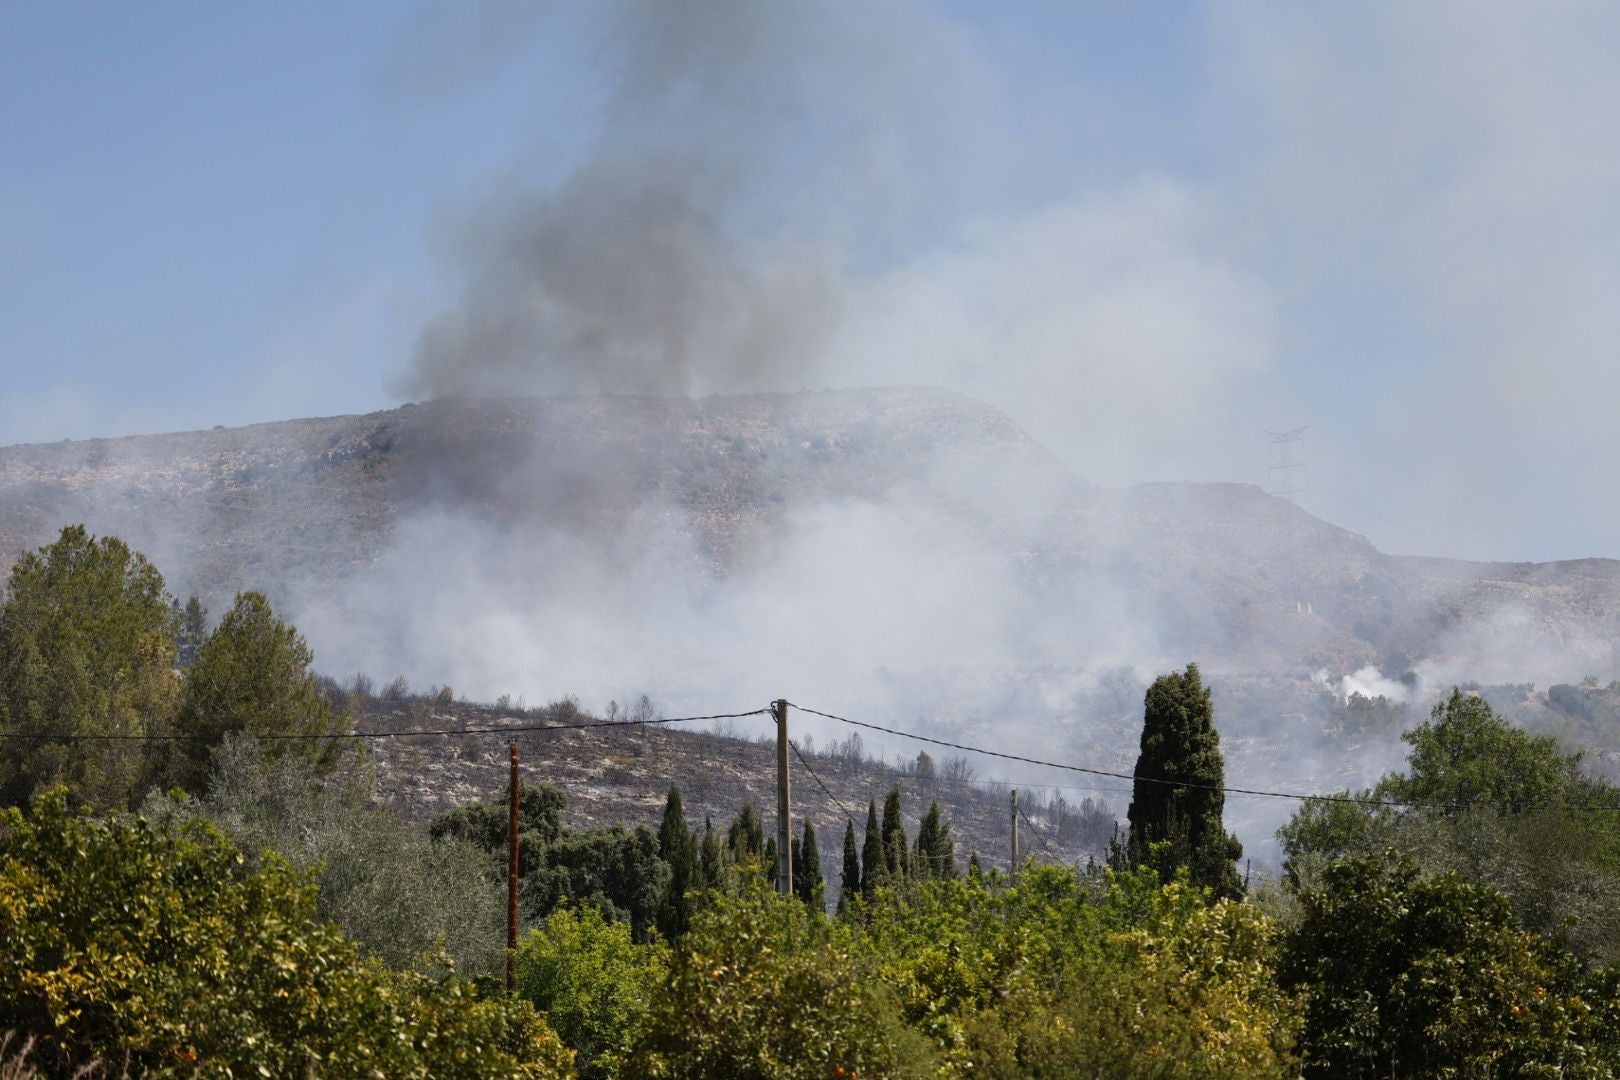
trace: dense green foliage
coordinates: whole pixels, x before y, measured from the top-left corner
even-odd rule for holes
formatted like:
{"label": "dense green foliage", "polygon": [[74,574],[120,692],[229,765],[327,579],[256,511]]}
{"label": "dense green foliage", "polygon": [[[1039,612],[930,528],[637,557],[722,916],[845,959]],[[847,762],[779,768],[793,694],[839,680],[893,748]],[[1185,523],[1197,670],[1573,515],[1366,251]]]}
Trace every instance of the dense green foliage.
{"label": "dense green foliage", "polygon": [[175,653],[172,601],[156,568],[117,538],[94,538],[81,526],[72,526],[47,548],[22,555],[12,568],[0,612],[0,730],[32,737],[9,744],[0,764],[0,801],[15,805],[56,784],[69,784],[73,798],[100,805],[128,807],[152,783],[163,780],[164,757],[136,744],[116,741],[77,743],[42,737],[50,735],[142,736],[170,732],[178,688],[173,672]]}
{"label": "dense green foliage", "polygon": [[690,922],[692,907],[691,893],[698,887],[701,872],[697,842],[688,828],[679,791],[672,785],[669,790],[658,836],[658,856],[670,870],[659,903],[657,917],[658,930],[667,938],[678,937],[685,932]]}
{"label": "dense green foliage", "polygon": [[[521,785],[519,846],[523,912],[529,920],[540,921],[565,904],[597,906],[608,916],[628,920],[638,940],[646,940],[657,925],[661,910],[667,910],[670,865],[659,857],[659,836],[644,826],[633,828],[618,825],[580,829],[569,829],[561,820],[567,797],[553,785]],[[473,803],[439,817],[429,829],[433,838],[460,837],[487,851],[494,864],[504,867],[508,843],[509,810],[504,802]],[[688,835],[682,850],[691,844]]]}
{"label": "dense green foliage", "polygon": [[827,920],[770,895],[762,886],[720,900],[697,915],[677,950],[671,975],[656,998],[628,1072],[636,1076],[1119,1076],[1260,1077],[1290,1074],[1291,1006],[1271,978],[1272,933],[1266,919],[1250,907],[1228,902],[1211,907],[1183,883],[1161,887],[1155,878],[1129,875],[1111,883],[1055,868],[1033,868],[1014,889],[961,880],[922,883],[902,891],[884,889],[857,920]]}
{"label": "dense green foliage", "polygon": [[954,845],[949,823],[944,819],[937,802],[933,802],[920,824],[911,862],[915,873],[919,878],[954,878],[957,872]]}
{"label": "dense green foliage", "polygon": [[842,850],[841,884],[837,910],[842,913],[852,905],[861,892],[861,866],[859,853],[856,842],[854,821],[847,821]]}
{"label": "dense green foliage", "polygon": [[1395,848],[1413,854],[1426,872],[1452,871],[1503,893],[1526,928],[1537,933],[1566,935],[1583,954],[1612,964],[1620,960],[1620,836],[1606,807],[1620,806],[1620,791],[1580,774],[1577,757],[1560,753],[1553,741],[1510,727],[1483,699],[1456,692],[1435,707],[1430,720],[1403,735],[1411,747],[1407,772],[1389,775],[1356,802],[1309,801],[1279,833],[1291,878],[1307,884],[1332,860]]}
{"label": "dense green foliage", "polygon": [[[345,729],[346,718],[334,715],[310,668],[314,655],[297,631],[276,616],[263,594],[251,591],[238,594],[232,607],[199,646],[185,676],[176,725],[185,753],[183,780],[194,788],[206,780],[209,756],[228,733],[245,733],[257,736],[287,736],[328,735]],[[331,764],[338,750],[332,741],[297,739],[266,743],[266,751],[275,754],[297,754],[316,764]]]}
{"label": "dense green foliage", "polygon": [[[178,783],[199,792],[207,782],[210,755],[227,734],[245,732],[268,737],[331,733],[342,729],[310,670],[311,653],[295,630],[277,618],[261,593],[242,593],[213,633],[206,633],[206,613],[195,598],[182,608],[165,590],[163,578],[147,560],[115,537],[94,538],[81,526],[70,526],[49,546],[23,555],[12,568],[0,610],[0,732],[30,736],[0,761],[0,804],[24,805],[35,792],[66,784],[73,799],[108,808],[130,808],[152,789]],[[276,744],[275,753],[296,753],[323,764],[334,762],[337,750],[329,742],[287,741]]]}
{"label": "dense green foliage", "polygon": [[[1148,690],[1127,849],[1109,871],[1026,865],[1016,880],[971,861],[959,877],[951,825],[933,804],[908,840],[898,788],[844,830],[838,917],[826,916],[817,830],[808,819],[790,844],[796,896],[773,894],[775,837],[749,804],[722,830],[688,825],[679,791],[669,789],[660,826],[569,828],[563,791],[544,785],[522,787],[519,836],[524,918],[517,999],[490,995],[500,966],[506,802],[464,805],[422,830],[371,804],[367,757],[281,736],[329,734],[343,725],[311,673],[309,649],[257,594],[243,593],[211,633],[201,604],[175,605],[154,568],[118,542],[74,529],[14,567],[0,610],[0,723],[7,734],[135,736],[121,740],[23,739],[1,764],[0,899],[0,1037],[32,1049],[0,1067],[58,1075],[94,1059],[149,1075],[509,1076],[766,1077],[957,1077],[1620,1076],[1620,904],[1620,792],[1583,774],[1578,757],[1508,724],[1483,697],[1455,692],[1406,735],[1409,767],[1357,796],[1307,801],[1279,835],[1288,858],[1286,882],[1240,902],[1234,863],[1239,850],[1221,822],[1223,768],[1210,698],[1194,665]],[[1351,702],[1343,726],[1393,732],[1400,708]],[[1596,711],[1608,692],[1585,684],[1551,694],[1557,709]],[[174,754],[141,736],[196,735]],[[1071,827],[1093,829],[1103,810],[1081,807]],[[1063,831],[1067,804],[1045,815]]]}
{"label": "dense green foliage", "polygon": [[576,1049],[581,1076],[590,1077],[617,1075],[632,1041],[644,1025],[649,1002],[668,968],[668,950],[660,943],[636,945],[626,923],[607,920],[596,908],[560,908],[522,939],[518,957],[518,993],[539,1009],[570,1047]]}
{"label": "dense green foliage", "polygon": [[820,867],[820,856],[813,823],[806,819],[803,826],[802,837],[793,842],[792,867],[794,894],[813,910],[822,911],[825,906],[825,886]]}
{"label": "dense green foliage", "polygon": [[1450,873],[1424,879],[1411,859],[1388,855],[1351,858],[1329,867],[1321,884],[1303,892],[1303,922],[1290,938],[1281,968],[1282,984],[1305,990],[1307,1075],[1325,1077],[1454,1076],[1610,1076],[1620,1069],[1620,1005],[1613,974],[1585,972],[1564,943],[1522,930],[1505,896]]}
{"label": "dense green foliage", "polygon": [[0,1027],[39,1039],[36,1052],[46,1065],[92,1059],[124,1061],[146,1075],[503,1076],[563,1076],[571,1055],[526,1003],[482,998],[459,979],[395,974],[362,959],[355,945],[316,919],[314,889],[278,859],[244,872],[241,855],[222,835],[204,825],[152,825],[140,819],[100,821],[73,812],[60,791],[37,798],[28,814],[14,808],[0,816]]}
{"label": "dense green foliage", "polygon": [[269,851],[309,874],[318,887],[315,912],[320,919],[336,924],[370,953],[396,969],[437,968],[447,955],[462,976],[493,976],[504,965],[505,886],[483,851],[463,838],[447,836],[437,840],[396,814],[367,805],[369,773],[365,759],[350,755],[336,773],[320,777],[298,756],[266,756],[256,739],[231,735],[215,755],[206,792],[198,797],[153,794],[140,808],[152,820],[201,818],[233,836],[252,867]]}
{"label": "dense green foliage", "polygon": [[1181,867],[1187,867],[1195,884],[1212,889],[1217,896],[1234,897],[1242,892],[1235,865],[1243,850],[1236,838],[1225,831],[1222,816],[1224,804],[1224,764],[1214,723],[1212,699],[1194,663],[1182,672],[1161,676],[1149,687],[1145,699],[1144,721],[1129,812],[1128,856],[1134,864],[1155,866],[1166,881]]}

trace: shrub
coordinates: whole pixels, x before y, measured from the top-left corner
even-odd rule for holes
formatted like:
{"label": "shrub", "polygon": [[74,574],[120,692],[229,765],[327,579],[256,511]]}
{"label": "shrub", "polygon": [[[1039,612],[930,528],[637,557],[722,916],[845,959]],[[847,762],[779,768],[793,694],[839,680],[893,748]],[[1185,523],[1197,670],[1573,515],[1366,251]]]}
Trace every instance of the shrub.
{"label": "shrub", "polygon": [[582,1077],[617,1076],[624,1054],[640,1033],[650,998],[667,969],[669,951],[661,943],[635,944],[627,923],[607,919],[598,909],[587,907],[578,909],[562,908],[551,914],[542,928],[530,931],[521,942],[518,958],[518,993],[542,1012],[564,1041],[578,1053]]}
{"label": "shrub", "polygon": [[654,996],[643,1034],[630,1057],[625,1076],[641,1078],[726,1077],[750,1080],[925,1074],[931,1057],[926,1043],[902,1026],[892,996],[883,988],[872,965],[855,950],[844,932],[794,898],[775,896],[758,883],[739,897],[722,897],[696,915],[673,960],[669,977]]}
{"label": "shrub", "polygon": [[133,1071],[148,1075],[499,1076],[566,1076],[572,1058],[526,1002],[480,999],[469,984],[447,976],[396,975],[367,959],[335,928],[316,922],[314,888],[280,859],[244,873],[242,855],[216,830],[198,823],[153,825],[141,819],[100,821],[68,811],[64,792],[42,796],[28,815],[13,808],[0,816],[0,1026],[34,1038],[41,1067],[60,1073],[77,1060],[129,1061]]}

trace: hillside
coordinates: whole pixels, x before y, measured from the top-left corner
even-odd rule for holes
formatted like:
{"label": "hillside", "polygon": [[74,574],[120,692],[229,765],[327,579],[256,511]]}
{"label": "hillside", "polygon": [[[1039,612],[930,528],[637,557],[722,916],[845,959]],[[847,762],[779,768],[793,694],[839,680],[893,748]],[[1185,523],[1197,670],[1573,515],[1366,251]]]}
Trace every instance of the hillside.
{"label": "hillside", "polygon": [[[707,818],[723,831],[745,804],[753,804],[768,824],[774,822],[776,801],[774,726],[766,716],[735,721],[724,733],[690,725],[546,731],[447,737],[424,735],[373,742],[378,801],[417,821],[425,821],[466,802],[504,798],[509,774],[508,743],[517,742],[526,782],[555,784],[568,795],[567,820],[577,827],[620,823],[658,827],[669,785],[680,788],[688,819],[699,829]],[[825,878],[837,883],[845,824],[852,816],[860,842],[869,801],[881,806],[889,789],[900,787],[907,835],[915,838],[919,819],[936,800],[950,824],[961,864],[977,851],[985,866],[1007,866],[1010,847],[1010,803],[1007,785],[958,771],[953,775],[941,757],[932,776],[918,774],[913,757],[902,765],[862,753],[859,740],[818,748],[801,734],[795,738],[820,783],[816,783],[796,757],[792,762],[794,818],[815,824]],[[546,725],[590,719],[567,705],[525,710],[422,698],[404,702],[362,698],[352,701],[356,727],[370,732]],[[1114,818],[1102,805],[1070,793],[1062,806],[1044,794],[1024,791],[1021,847],[1043,860],[1082,864],[1089,858],[1104,858]]]}
{"label": "hillside", "polygon": [[[0,564],[73,522],[123,537],[154,560],[178,595],[198,593],[217,614],[240,588],[260,588],[307,633],[323,670],[444,684],[486,700],[510,692],[550,701],[575,693],[592,709],[644,692],[674,712],[734,711],[738,701],[785,695],[876,720],[1126,772],[1134,760],[1143,686],[1154,673],[1198,659],[1213,685],[1233,784],[1313,791],[1369,781],[1401,759],[1394,735],[1347,734],[1334,700],[1369,665],[1421,697],[1461,682],[1543,685],[1614,676],[1620,628],[1620,564],[1606,559],[1528,566],[1397,556],[1248,484],[1150,484],[1103,490],[1074,475],[996,409],[945,390],[890,388],[699,399],[587,398],[431,402],[367,415],[298,420],[243,428],[0,448]],[[1228,812],[1246,839],[1268,837],[1287,804],[1240,799]],[[660,798],[665,779],[652,769],[635,799]],[[1061,777],[985,770],[980,775],[1053,784]],[[1580,742],[1603,754],[1615,748],[1590,724]],[[453,761],[432,775],[458,791]],[[841,739],[847,732],[810,724],[805,733]],[[872,745],[891,760],[916,746]],[[589,780],[575,810],[593,814]]]}
{"label": "hillside", "polygon": [[378,413],[164,435],[0,448],[0,565],[74,520],[124,537],[163,567],[177,593],[199,592],[215,609],[240,587],[260,587],[284,603],[350,578],[381,559],[401,522],[429,510],[503,529],[558,528],[593,542],[643,523],[649,506],[692,538],[686,571],[716,578],[767,559],[772,536],[798,507],[864,502],[927,509],[1000,551],[1031,591],[1065,598],[1095,592],[1128,597],[1136,620],[1154,628],[1158,653],[1201,657],[1219,667],[1299,676],[1324,667],[1337,675],[1373,663],[1398,672],[1422,663],[1557,652],[1600,673],[1612,670],[1620,613],[1620,563],[1491,564],[1385,555],[1365,540],[1245,484],[1149,484],[1112,490],[1094,488],[1071,474],[998,411],[955,394],[920,387],[703,399],[582,398],[431,402]]}

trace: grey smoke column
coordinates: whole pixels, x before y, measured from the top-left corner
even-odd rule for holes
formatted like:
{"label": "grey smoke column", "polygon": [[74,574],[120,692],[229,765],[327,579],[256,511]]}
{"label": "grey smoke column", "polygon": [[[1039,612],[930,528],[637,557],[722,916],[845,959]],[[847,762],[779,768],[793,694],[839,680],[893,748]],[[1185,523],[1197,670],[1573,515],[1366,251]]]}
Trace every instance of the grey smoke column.
{"label": "grey smoke column", "polygon": [[[840,318],[847,239],[883,215],[884,190],[897,187],[897,167],[919,94],[904,55],[915,43],[915,16],[902,6],[762,5],[712,0],[678,5],[629,0],[595,8],[591,27],[605,80],[594,140],[558,183],[541,189],[503,190],[463,217],[447,269],[461,297],[426,325],[400,389],[409,394],[583,393],[686,394],[810,386]],[[514,21],[512,33],[546,32],[527,18]]]}

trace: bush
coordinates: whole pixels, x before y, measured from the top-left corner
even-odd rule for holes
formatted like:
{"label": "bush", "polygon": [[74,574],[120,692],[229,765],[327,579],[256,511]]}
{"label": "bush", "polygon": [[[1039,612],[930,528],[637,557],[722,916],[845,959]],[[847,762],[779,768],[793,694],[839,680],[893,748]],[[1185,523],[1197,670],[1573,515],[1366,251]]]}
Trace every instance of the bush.
{"label": "bush", "polygon": [[141,819],[100,821],[69,811],[62,791],[40,797],[29,815],[13,808],[0,816],[0,1028],[36,1038],[36,1055],[47,1071],[63,1072],[76,1060],[128,1061],[135,1072],[152,1075],[495,1076],[567,1076],[572,1057],[526,1002],[479,999],[469,984],[450,977],[394,975],[368,960],[337,929],[316,922],[314,888],[280,859],[244,873],[242,855],[216,830],[198,823],[153,825]]}
{"label": "bush", "polygon": [[608,920],[599,910],[587,907],[576,910],[565,907],[554,912],[540,929],[530,931],[521,942],[518,958],[518,993],[544,1014],[563,1040],[579,1054],[581,1077],[617,1076],[625,1053],[639,1035],[653,991],[666,973],[669,953],[661,943],[636,945],[626,922]]}
{"label": "bush", "polygon": [[370,776],[365,760],[351,754],[340,771],[322,780],[301,757],[266,758],[252,737],[228,737],[212,761],[208,791],[199,799],[153,796],[141,808],[146,817],[203,818],[228,833],[245,854],[251,868],[268,849],[310,875],[318,887],[315,912],[321,920],[334,922],[369,952],[394,969],[437,963],[437,954],[446,953],[462,976],[496,975],[504,965],[505,888],[497,869],[479,847],[455,835],[434,841],[425,829],[392,813],[365,805]]}
{"label": "bush", "polygon": [[1522,930],[1505,896],[1450,873],[1423,879],[1411,858],[1390,854],[1346,859],[1325,870],[1323,884],[1302,894],[1302,923],[1289,936],[1280,973],[1285,982],[1307,992],[1305,1043],[1307,1075],[1328,1077],[1439,1076],[1610,1076],[1620,1065],[1617,1004],[1612,975],[1584,972],[1564,944]]}
{"label": "bush", "polygon": [[846,934],[794,898],[771,895],[760,884],[738,897],[722,897],[696,915],[672,963],[670,975],[654,996],[643,1034],[630,1057],[625,1076],[645,1078],[725,1077],[751,1080],[927,1074],[931,1055],[925,1042],[903,1027],[893,997],[883,988],[874,967],[854,949]]}

